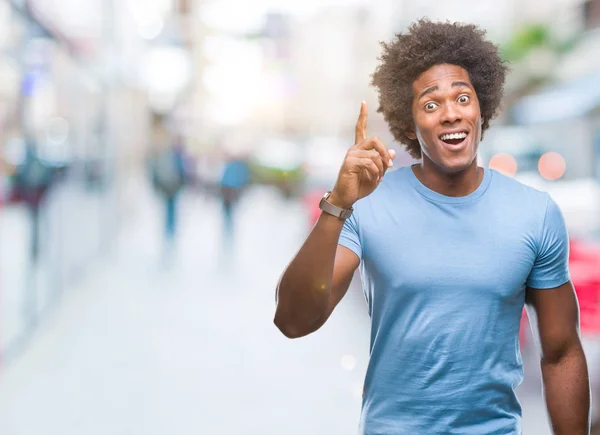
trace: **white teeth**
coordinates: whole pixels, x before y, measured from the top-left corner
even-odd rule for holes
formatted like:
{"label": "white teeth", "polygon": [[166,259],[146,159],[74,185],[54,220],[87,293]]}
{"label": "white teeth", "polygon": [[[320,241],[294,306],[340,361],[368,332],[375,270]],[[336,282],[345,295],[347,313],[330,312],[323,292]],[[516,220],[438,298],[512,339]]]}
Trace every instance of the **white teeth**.
{"label": "white teeth", "polygon": [[440,135],[440,139],[444,141],[445,140],[458,139],[462,139],[466,138],[467,134],[468,133],[463,132],[461,133],[446,134],[441,136]]}

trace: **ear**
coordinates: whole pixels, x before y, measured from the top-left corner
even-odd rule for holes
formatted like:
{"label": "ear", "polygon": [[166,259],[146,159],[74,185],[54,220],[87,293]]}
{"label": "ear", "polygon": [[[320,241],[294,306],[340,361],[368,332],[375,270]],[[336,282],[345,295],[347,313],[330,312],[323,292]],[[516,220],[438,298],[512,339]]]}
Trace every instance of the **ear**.
{"label": "ear", "polygon": [[405,133],[406,137],[407,137],[411,140],[416,140],[417,138],[416,132],[412,129],[408,129],[410,130],[406,130]]}

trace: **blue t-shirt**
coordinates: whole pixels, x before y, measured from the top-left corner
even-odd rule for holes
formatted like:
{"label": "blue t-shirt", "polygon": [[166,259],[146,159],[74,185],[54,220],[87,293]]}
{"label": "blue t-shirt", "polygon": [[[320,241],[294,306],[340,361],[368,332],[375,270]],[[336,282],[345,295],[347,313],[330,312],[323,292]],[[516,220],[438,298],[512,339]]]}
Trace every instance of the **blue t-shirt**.
{"label": "blue t-shirt", "polygon": [[447,197],[429,189],[418,180],[409,166],[387,174],[383,182],[372,194],[356,203],[354,213],[345,223],[339,242],[360,257],[362,282],[371,320],[370,358],[364,386],[360,433],[366,435],[423,435],[436,434],[512,435],[521,433],[521,408],[514,391],[522,380],[522,364],[518,338],[526,286],[541,289],[554,288],[568,282],[568,237],[562,213],[548,195],[486,168],[482,182],[474,192],[464,197]]}

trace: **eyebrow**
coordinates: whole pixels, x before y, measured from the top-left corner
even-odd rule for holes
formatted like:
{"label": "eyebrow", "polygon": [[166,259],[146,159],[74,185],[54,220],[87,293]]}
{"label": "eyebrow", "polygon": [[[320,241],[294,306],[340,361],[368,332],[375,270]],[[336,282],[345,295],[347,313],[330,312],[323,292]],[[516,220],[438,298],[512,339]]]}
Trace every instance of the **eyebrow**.
{"label": "eyebrow", "polygon": [[[419,95],[419,99],[423,98],[425,96],[438,90],[440,89],[437,85],[426,89]],[[464,86],[465,87],[471,88],[473,87],[466,82],[462,81],[454,81],[451,86],[454,87]]]}

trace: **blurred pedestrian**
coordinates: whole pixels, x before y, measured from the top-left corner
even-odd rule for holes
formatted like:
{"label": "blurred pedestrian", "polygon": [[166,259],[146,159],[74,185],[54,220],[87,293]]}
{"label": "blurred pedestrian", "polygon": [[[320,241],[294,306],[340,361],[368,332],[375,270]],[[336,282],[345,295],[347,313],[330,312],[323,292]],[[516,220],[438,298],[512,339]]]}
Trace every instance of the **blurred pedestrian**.
{"label": "blurred pedestrian", "polygon": [[250,170],[247,161],[240,157],[231,157],[226,160],[220,182],[220,193],[222,205],[223,221],[224,234],[226,239],[226,243],[230,243],[233,237],[234,231],[234,217],[235,209],[241,197],[244,190],[250,182]]}
{"label": "blurred pedestrian", "polygon": [[40,258],[41,230],[43,205],[53,182],[54,174],[53,169],[38,154],[34,140],[30,138],[26,138],[25,158],[23,163],[17,167],[15,175],[15,187],[17,191],[17,196],[22,199],[28,210],[30,225],[29,266],[28,275],[28,284],[23,299],[23,311],[27,327],[32,328],[38,323],[38,295],[33,278],[36,274]]}
{"label": "blurred pedestrian", "polygon": [[151,159],[151,165],[152,181],[155,188],[162,198],[164,206],[164,236],[167,250],[170,251],[177,233],[177,221],[178,197],[186,182],[186,175],[184,159],[183,143],[182,139],[179,135],[174,141],[170,142],[156,150]]}
{"label": "blurred pedestrian", "polygon": [[541,344],[541,364],[547,409],[556,434],[587,435],[589,430],[590,395],[587,365],[578,332],[578,307],[568,268],[568,237],[562,213],[550,196],[477,164],[479,142],[499,108],[507,71],[494,44],[484,39],[484,32],[473,25],[421,20],[386,44],[372,82],[379,92],[379,107],[393,134],[420,163],[386,174],[396,154],[377,138],[367,137],[367,105],[362,103],[354,143],[343,160],[335,186],[321,199],[322,214],[301,249],[284,272],[277,288],[275,324],[288,338],[302,337],[315,331],[325,323],[346,292],[359,265],[372,324],[370,359],[363,390],[361,434],[456,434],[516,435],[521,433],[521,408],[514,389],[522,382],[522,363],[519,351],[519,325],[524,304],[535,313]]}
{"label": "blurred pedestrian", "polygon": [[53,169],[37,154],[35,142],[30,138],[26,139],[25,156],[24,162],[16,169],[15,184],[20,198],[22,198],[28,209],[30,217],[31,229],[30,259],[32,263],[36,263],[39,257],[40,233],[40,216],[42,205],[47,193],[51,186],[53,179]]}

